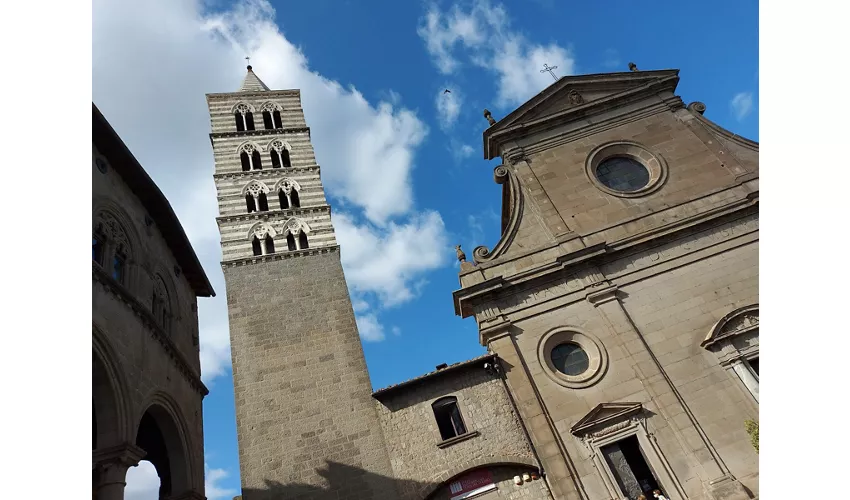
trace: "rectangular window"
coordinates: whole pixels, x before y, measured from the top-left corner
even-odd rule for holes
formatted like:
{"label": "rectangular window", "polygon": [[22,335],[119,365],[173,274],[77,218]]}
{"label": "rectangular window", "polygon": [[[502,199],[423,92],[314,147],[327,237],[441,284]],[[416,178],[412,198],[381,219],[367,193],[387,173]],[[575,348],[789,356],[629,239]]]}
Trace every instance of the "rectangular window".
{"label": "rectangular window", "polygon": [[98,263],[102,265],[103,261],[103,242],[99,239],[97,237],[93,237],[93,245],[92,243],[93,251],[93,261]]}
{"label": "rectangular window", "polygon": [[125,265],[126,267],[125,257],[117,252],[113,259],[112,274],[113,279],[123,284],[125,277]]}
{"label": "rectangular window", "polygon": [[433,409],[440,433],[443,441],[466,433],[466,429],[462,419],[460,411],[455,398],[451,397],[438,401],[433,404]]}
{"label": "rectangular window", "polygon": [[759,358],[757,357],[753,357],[755,358],[748,359],[747,362],[750,366],[754,373],[758,376],[759,374]]}

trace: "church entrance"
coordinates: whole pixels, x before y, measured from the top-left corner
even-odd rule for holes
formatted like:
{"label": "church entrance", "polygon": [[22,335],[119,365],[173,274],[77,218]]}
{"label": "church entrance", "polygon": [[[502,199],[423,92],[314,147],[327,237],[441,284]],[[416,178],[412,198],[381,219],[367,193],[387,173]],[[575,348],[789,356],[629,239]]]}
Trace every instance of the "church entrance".
{"label": "church entrance", "polygon": [[652,491],[656,489],[663,490],[646,460],[640,447],[636,435],[602,447],[600,449],[623,494],[631,500],[635,500],[639,495],[643,494],[649,499],[653,498]]}

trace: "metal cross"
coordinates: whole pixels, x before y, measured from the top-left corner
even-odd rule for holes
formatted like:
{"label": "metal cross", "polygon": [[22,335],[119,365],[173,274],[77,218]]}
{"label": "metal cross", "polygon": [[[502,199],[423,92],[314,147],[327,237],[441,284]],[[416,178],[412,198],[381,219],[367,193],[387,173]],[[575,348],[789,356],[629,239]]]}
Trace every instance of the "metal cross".
{"label": "metal cross", "polygon": [[250,65],[250,56],[246,56],[245,58],[247,62],[248,60],[248,65]]}
{"label": "metal cross", "polygon": [[540,70],[540,73],[544,73],[548,71],[551,75],[556,82],[558,79],[555,74],[553,70],[558,68],[558,66],[555,66],[549,67],[547,63],[544,63],[544,69]]}

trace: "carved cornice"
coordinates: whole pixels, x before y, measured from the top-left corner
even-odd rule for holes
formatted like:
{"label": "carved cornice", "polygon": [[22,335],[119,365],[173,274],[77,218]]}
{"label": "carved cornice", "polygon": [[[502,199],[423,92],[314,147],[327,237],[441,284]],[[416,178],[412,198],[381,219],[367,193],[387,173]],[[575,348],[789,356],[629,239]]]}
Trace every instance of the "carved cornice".
{"label": "carved cornice", "polygon": [[[174,342],[161,328],[147,306],[142,303],[126,288],[115,280],[99,265],[93,262],[93,280],[101,284],[105,290],[111,293],[129,307],[136,315],[168,354],[189,383],[201,396],[205,396],[210,392],[201,380],[200,376],[189,363],[182,351],[178,348]],[[108,325],[102,325],[105,329],[108,333]]]}
{"label": "carved cornice", "polygon": [[[241,91],[222,93],[212,93],[206,94],[207,100],[231,100],[235,102],[241,100],[245,97],[251,98],[256,97],[261,97],[266,98],[269,100],[279,97],[300,97],[300,89],[284,89],[282,90],[243,91]],[[303,112],[299,106],[298,110]],[[283,108],[286,109],[295,109],[294,108]]]}
{"label": "carved cornice", "polygon": [[262,263],[293,258],[315,255],[334,253],[339,253],[339,244],[325,247],[311,248],[304,250],[296,250],[288,251],[261,256],[253,256],[226,260],[221,262],[222,269]]}
{"label": "carved cornice", "polygon": [[267,221],[273,219],[277,216],[284,216],[288,217],[313,214],[318,213],[331,213],[331,206],[326,204],[316,206],[293,208],[281,210],[272,210],[234,215],[222,216],[216,217],[216,222],[234,222]]}
{"label": "carved cornice", "polygon": [[242,137],[258,137],[302,133],[306,132],[310,137],[310,127],[303,126],[301,127],[288,127],[277,129],[263,129],[248,131],[240,131],[214,132],[209,134],[211,141],[215,139],[222,139]]}
{"label": "carved cornice", "polygon": [[213,174],[214,179],[238,179],[247,177],[253,179],[277,176],[281,174],[317,172],[318,173],[321,169],[318,164],[310,166],[272,168],[260,170],[226,172]]}

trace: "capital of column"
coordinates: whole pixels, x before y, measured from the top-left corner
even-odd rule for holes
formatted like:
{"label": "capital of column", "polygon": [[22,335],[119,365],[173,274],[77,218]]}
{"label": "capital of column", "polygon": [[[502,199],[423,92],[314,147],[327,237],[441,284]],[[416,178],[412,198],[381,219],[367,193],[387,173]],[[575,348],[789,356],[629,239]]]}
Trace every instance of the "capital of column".
{"label": "capital of column", "polygon": [[589,303],[595,307],[598,307],[605,303],[618,300],[618,287],[615,285],[609,285],[607,287],[588,293],[585,298]]}
{"label": "capital of column", "polygon": [[128,467],[137,465],[147,454],[145,450],[131,443],[124,443],[114,446],[93,450],[92,460],[94,465],[119,464]]}

